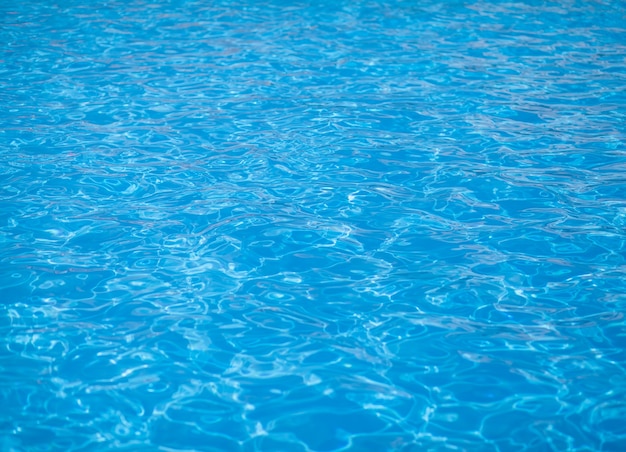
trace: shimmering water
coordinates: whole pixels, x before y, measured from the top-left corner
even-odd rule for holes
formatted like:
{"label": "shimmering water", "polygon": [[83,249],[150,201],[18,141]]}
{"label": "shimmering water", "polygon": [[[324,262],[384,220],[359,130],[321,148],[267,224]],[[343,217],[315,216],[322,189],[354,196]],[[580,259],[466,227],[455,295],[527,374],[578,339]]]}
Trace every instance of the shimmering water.
{"label": "shimmering water", "polygon": [[626,7],[624,1],[464,1],[338,0],[132,1],[24,0],[0,5],[0,451],[227,451],[626,450]]}

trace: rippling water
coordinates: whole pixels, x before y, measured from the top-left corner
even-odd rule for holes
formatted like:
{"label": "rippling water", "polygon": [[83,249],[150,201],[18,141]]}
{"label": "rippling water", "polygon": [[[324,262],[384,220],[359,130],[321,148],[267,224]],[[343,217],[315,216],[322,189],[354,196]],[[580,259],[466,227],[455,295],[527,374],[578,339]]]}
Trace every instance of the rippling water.
{"label": "rippling water", "polygon": [[316,1],[44,1],[1,2],[0,8],[0,450],[253,451],[626,450],[626,9],[624,1]]}

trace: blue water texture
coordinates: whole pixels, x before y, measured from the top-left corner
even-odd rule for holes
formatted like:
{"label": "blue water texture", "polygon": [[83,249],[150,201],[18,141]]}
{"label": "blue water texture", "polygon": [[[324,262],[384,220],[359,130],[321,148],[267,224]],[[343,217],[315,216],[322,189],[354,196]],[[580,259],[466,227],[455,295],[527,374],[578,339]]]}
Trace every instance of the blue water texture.
{"label": "blue water texture", "polygon": [[316,451],[626,451],[626,2],[614,0],[506,1],[380,0],[21,0],[0,3],[0,451]]}

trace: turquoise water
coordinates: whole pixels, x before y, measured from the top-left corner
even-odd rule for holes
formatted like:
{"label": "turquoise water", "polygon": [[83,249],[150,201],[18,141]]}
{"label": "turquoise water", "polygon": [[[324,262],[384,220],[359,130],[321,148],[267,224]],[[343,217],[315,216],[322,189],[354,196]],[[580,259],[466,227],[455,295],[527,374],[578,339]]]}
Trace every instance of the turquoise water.
{"label": "turquoise water", "polygon": [[626,4],[622,1],[290,1],[44,1],[0,2],[0,445],[1,451],[423,451],[427,450],[542,451],[626,451]]}

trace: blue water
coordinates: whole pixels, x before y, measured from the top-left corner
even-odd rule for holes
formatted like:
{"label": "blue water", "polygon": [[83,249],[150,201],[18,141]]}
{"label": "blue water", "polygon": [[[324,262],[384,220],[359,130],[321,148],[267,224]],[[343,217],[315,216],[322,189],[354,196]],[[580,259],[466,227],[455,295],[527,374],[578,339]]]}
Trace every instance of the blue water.
{"label": "blue water", "polygon": [[0,4],[0,451],[424,451],[428,450],[535,451],[626,451],[626,5],[623,1],[335,0],[135,1],[25,0]]}

